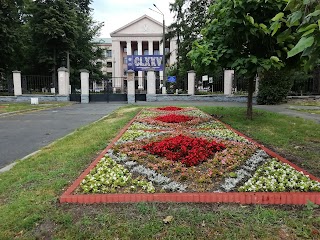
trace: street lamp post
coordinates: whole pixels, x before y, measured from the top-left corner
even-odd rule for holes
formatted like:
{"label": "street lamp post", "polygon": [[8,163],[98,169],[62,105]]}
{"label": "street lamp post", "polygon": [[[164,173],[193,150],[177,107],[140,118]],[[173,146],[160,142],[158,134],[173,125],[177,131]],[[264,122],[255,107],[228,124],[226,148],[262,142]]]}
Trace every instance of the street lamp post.
{"label": "street lamp post", "polygon": [[164,15],[160,9],[154,4],[153,5],[158,11],[153,10],[155,9],[148,8],[151,10],[161,15],[162,15],[163,19],[163,37],[162,35],[163,41],[163,58],[162,56],[163,64],[163,82],[162,93],[165,94],[166,92],[166,61],[165,44],[165,20]]}

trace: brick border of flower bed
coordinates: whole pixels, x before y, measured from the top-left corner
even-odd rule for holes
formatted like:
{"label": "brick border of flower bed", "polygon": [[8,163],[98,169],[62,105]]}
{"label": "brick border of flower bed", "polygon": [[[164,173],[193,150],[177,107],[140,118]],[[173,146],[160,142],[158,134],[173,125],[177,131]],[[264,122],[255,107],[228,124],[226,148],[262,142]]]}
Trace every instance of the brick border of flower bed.
{"label": "brick border of flower bed", "polygon": [[[80,184],[81,182],[97,164],[113,145],[114,145],[137,118],[141,112],[141,110],[119,133],[111,142],[88,167],[73,183],[60,197],[60,203],[78,203],[82,204],[105,203],[119,203],[142,202],[170,202],[219,203],[259,204],[282,204],[303,205],[310,201],[316,204],[320,204],[320,193],[316,192],[225,192],[203,193],[162,193],[117,194],[72,194]],[[210,117],[223,124],[229,129],[235,132],[258,146],[268,154],[291,166],[297,170],[302,172],[306,175],[309,175],[310,179],[315,180],[320,182],[320,179],[310,174],[306,171],[274,152],[230,126],[210,116]]]}

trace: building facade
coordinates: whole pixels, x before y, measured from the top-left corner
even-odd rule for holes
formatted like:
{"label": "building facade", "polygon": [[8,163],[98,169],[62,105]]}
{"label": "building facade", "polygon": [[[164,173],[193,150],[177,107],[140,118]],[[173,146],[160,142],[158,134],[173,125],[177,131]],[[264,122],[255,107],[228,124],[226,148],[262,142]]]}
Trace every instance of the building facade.
{"label": "building facade", "polygon": [[112,39],[110,38],[95,38],[94,40],[93,38],[93,43],[98,47],[102,49],[103,53],[102,54],[102,58],[98,60],[97,60],[96,64],[100,65],[102,73],[110,78],[112,77],[113,62],[112,55]]}
{"label": "building facade", "polygon": [[[112,39],[112,85],[115,91],[125,91],[126,87],[127,73],[127,55],[163,55],[163,48],[162,44],[163,34],[163,24],[146,15],[143,16],[114,31],[110,34]],[[166,54],[171,56],[167,58],[166,65],[167,67],[173,65],[176,60],[176,40],[172,40],[165,43],[165,48]],[[136,79],[136,89],[140,90],[141,92],[146,91],[146,72],[139,71],[135,73]],[[160,88],[163,80],[163,72],[156,72],[156,77],[159,79],[157,88]]]}

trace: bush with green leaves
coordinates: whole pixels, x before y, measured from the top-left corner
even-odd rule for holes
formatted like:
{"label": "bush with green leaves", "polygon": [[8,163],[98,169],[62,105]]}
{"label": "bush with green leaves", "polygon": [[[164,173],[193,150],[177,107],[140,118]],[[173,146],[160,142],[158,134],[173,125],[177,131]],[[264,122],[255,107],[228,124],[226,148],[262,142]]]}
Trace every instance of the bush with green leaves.
{"label": "bush with green leaves", "polygon": [[267,104],[278,104],[285,100],[292,86],[292,81],[290,77],[290,72],[283,70],[270,70],[268,71],[264,71],[260,76],[259,91],[257,97],[257,103],[262,105]]}

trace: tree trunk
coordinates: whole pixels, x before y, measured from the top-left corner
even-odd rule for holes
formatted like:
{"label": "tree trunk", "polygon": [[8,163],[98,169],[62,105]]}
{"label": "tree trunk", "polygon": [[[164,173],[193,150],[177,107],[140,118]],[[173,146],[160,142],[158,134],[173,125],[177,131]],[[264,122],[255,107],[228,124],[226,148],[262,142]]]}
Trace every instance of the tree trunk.
{"label": "tree trunk", "polygon": [[248,93],[247,110],[247,119],[253,120],[251,119],[253,119],[253,115],[252,104],[253,100],[254,84],[254,78],[252,77],[250,77],[248,83]]}

